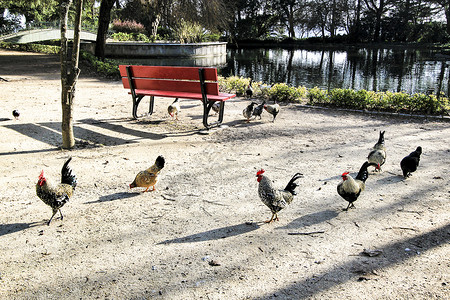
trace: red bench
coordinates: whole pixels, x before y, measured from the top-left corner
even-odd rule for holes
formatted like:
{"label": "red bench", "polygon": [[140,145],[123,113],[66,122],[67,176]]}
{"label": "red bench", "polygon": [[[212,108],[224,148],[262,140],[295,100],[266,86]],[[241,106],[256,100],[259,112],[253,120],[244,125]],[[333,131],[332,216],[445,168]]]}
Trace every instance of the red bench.
{"label": "red bench", "polygon": [[[229,99],[236,96],[235,94],[220,93],[216,68],[181,67],[153,66],[119,65],[119,68],[124,88],[129,89],[132,96],[133,104],[132,115],[137,120],[137,109],[139,104],[143,97],[150,96],[149,114],[153,114],[154,102],[154,97],[164,97],[190,99],[197,99],[202,101],[203,105],[203,124],[208,129],[221,124],[223,120],[224,106],[224,102]],[[220,102],[218,122],[208,123],[208,116],[212,106],[216,101]]]}

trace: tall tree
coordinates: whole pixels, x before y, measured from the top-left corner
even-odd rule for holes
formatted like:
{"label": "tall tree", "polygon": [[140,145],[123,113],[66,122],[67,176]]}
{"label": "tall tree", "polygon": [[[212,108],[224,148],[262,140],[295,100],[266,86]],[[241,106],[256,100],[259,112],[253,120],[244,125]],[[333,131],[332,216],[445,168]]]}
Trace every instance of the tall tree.
{"label": "tall tree", "polygon": [[74,35],[71,58],[69,58],[68,53],[67,25],[68,21],[69,10],[73,0],[61,0],[60,5],[61,39],[61,50],[60,54],[61,68],[61,81],[62,89],[61,93],[62,113],[62,132],[63,148],[68,149],[73,148],[75,144],[73,129],[73,106],[75,95],[76,85],[80,71],[78,67],[79,60],[81,21],[83,0],[76,0],[75,8],[76,14],[75,18]]}
{"label": "tall tree", "polygon": [[373,13],[375,17],[374,26],[373,37],[373,41],[375,42],[379,42],[380,38],[382,19],[384,15],[388,10],[389,12],[390,5],[394,3],[397,0],[363,0],[366,4],[368,10]]}
{"label": "tall tree", "polygon": [[447,34],[449,34],[450,36],[450,0],[430,0],[431,3],[434,3],[440,6],[444,11],[444,12],[446,19],[446,28]]}
{"label": "tall tree", "polygon": [[275,9],[280,16],[280,22],[286,27],[289,37],[294,38],[297,36],[295,31],[296,27],[300,22],[306,7],[306,1],[292,0],[273,0]]}

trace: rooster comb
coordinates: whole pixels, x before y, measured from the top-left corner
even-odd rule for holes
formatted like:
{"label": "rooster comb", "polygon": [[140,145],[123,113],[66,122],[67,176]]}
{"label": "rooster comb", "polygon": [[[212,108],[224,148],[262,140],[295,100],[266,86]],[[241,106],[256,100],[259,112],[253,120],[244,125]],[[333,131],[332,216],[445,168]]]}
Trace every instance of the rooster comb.
{"label": "rooster comb", "polygon": [[264,169],[260,169],[257,173],[256,175],[258,176],[263,174],[265,171]]}
{"label": "rooster comb", "polygon": [[349,173],[350,172],[345,172],[341,175],[343,176],[347,176]]}
{"label": "rooster comb", "polygon": [[42,169],[41,172],[39,176],[39,178],[43,178],[44,176],[44,172]]}

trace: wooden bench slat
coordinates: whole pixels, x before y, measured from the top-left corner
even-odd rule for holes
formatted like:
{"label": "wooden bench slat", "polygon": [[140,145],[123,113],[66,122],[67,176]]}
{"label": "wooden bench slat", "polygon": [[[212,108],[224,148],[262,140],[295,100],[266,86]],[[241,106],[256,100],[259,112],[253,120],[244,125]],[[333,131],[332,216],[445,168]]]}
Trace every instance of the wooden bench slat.
{"label": "wooden bench slat", "polygon": [[[142,78],[134,78],[133,81],[135,89],[146,90],[164,90],[178,92],[201,93],[201,89],[200,85],[198,81],[191,81],[169,80],[146,79]],[[209,95],[219,95],[219,90],[218,83],[208,82],[205,83],[206,93]],[[130,88],[128,78],[122,78],[124,88]]]}
{"label": "wooden bench slat", "polygon": [[[198,68],[194,67],[177,67],[155,66],[137,66],[133,65],[132,68],[133,78],[151,78],[166,79],[189,80],[199,80]],[[204,76],[206,81],[217,81],[218,77],[216,68],[206,67],[208,68],[204,68]],[[122,77],[127,77],[126,65],[120,65],[119,67],[120,73]]]}
{"label": "wooden bench slat", "polygon": [[[148,90],[136,89],[135,91],[136,95],[152,96],[159,97],[165,97],[176,98],[189,99],[202,100],[202,94],[200,93],[177,92],[162,90]],[[222,93],[217,94],[219,95],[208,95],[208,100],[213,101],[225,101],[234,97],[234,94]]]}

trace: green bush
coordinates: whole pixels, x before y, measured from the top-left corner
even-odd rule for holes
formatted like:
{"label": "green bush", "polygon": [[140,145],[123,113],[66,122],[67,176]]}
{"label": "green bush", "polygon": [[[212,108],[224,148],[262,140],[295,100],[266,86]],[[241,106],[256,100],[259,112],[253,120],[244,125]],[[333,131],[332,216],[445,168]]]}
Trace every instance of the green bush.
{"label": "green bush", "polygon": [[6,42],[0,42],[0,48],[2,48],[12,50],[23,51],[32,52],[36,52],[50,54],[59,54],[60,50],[60,46],[56,46],[37,44],[18,44]]}
{"label": "green bush", "polygon": [[136,41],[149,42],[153,42],[154,40],[147,37],[145,34],[141,33],[134,33],[116,32],[118,33],[113,33],[111,36],[112,39],[118,41]]}
{"label": "green bush", "polygon": [[86,62],[94,69],[96,73],[106,77],[115,78],[117,79],[120,78],[120,74],[118,66],[119,62],[116,61],[111,59],[106,59],[103,61],[100,60],[96,57],[90,53],[85,51],[81,51],[80,54],[80,59],[84,60]]}
{"label": "green bush", "polygon": [[237,76],[231,76],[226,78],[219,76],[218,80],[220,89],[222,91],[232,93],[236,93],[236,95],[241,96],[245,94],[245,91],[250,81],[248,78],[245,78]]}
{"label": "green bush", "polygon": [[442,95],[439,98],[435,95],[415,94],[411,95],[401,92],[378,92],[362,90],[357,91],[348,89],[334,89],[329,92],[316,87],[308,90],[307,96],[309,100],[308,104],[313,105],[357,109],[362,109],[392,112],[413,113],[436,114],[446,115],[450,109],[449,103],[449,99]]}
{"label": "green bush", "polygon": [[291,87],[284,83],[277,83],[272,86],[268,91],[270,99],[275,101],[282,102],[300,102],[303,97],[307,94],[303,92],[303,89],[299,88]]}
{"label": "green bush", "polygon": [[205,34],[206,34],[202,26],[198,23],[194,22],[190,22],[183,20],[181,20],[177,26],[174,31],[175,38],[181,43],[194,43],[203,42],[205,38]]}
{"label": "green bush", "polygon": [[307,97],[309,100],[308,104],[311,105],[326,105],[330,103],[329,99],[328,92],[317,87],[315,87],[308,90]]}

